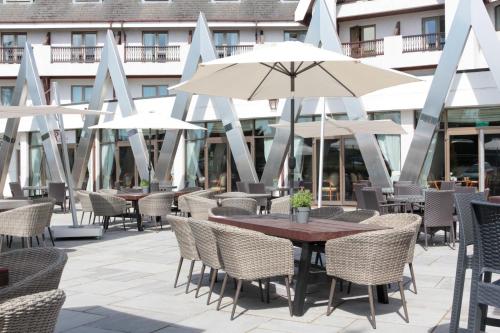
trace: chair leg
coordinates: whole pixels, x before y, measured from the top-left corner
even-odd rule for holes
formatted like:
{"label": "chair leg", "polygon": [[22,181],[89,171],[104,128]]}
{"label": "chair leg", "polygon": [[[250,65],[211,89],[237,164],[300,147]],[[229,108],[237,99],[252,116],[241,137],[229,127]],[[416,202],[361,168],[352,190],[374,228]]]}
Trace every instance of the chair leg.
{"label": "chair leg", "polygon": [[455,281],[451,315],[450,324],[450,333],[457,333],[459,326],[460,316],[462,305],[464,284],[466,268],[465,267],[465,261],[468,259],[461,259],[464,258],[462,251],[459,244],[459,256],[458,260],[462,262],[457,265]]}
{"label": "chair leg", "polygon": [[452,240],[453,247],[451,248],[455,249],[455,229],[452,223],[451,228],[451,232],[450,236]]}
{"label": "chair leg", "polygon": [[187,294],[189,291],[189,286],[191,282],[193,269],[194,268],[195,260],[192,260],[191,263],[189,272],[188,277],[188,281],[187,281],[185,293]]}
{"label": "chair leg", "polygon": [[262,285],[262,280],[260,279],[258,280],[259,288],[259,292],[261,300],[261,302],[264,302],[264,299]]}
{"label": "chair leg", "polygon": [[210,286],[209,292],[207,300],[207,306],[208,304],[209,306],[211,297],[215,283],[216,278],[218,273],[218,269],[213,269],[211,273],[212,273],[211,277]]}
{"label": "chair leg", "polygon": [[413,265],[412,263],[408,263],[410,271],[412,282],[412,283],[414,287],[414,293],[417,294],[417,289],[415,276],[414,272]]}
{"label": "chair leg", "polygon": [[332,278],[331,286],[330,290],[328,302],[327,309],[327,314],[325,315],[329,316],[333,311],[332,308],[334,293],[335,292],[336,280],[333,276]]}
{"label": "chair leg", "polygon": [[204,264],[202,264],[202,266],[200,276],[197,287],[197,289],[195,294],[195,298],[198,298],[199,291],[201,287],[202,282],[204,275],[206,265]]}
{"label": "chair leg", "polygon": [[22,248],[25,248],[25,244],[24,237],[21,237]]}
{"label": "chair leg", "polygon": [[125,218],[124,214],[123,216],[122,214],[122,223],[124,230],[125,231],[126,231]]}
{"label": "chair leg", "polygon": [[35,236],[37,243],[37,245],[40,246],[40,243],[38,235]]}
{"label": "chair leg", "polygon": [[92,224],[95,224],[96,217],[94,213],[93,222]]}
{"label": "chair leg", "polygon": [[409,322],[409,316],[408,314],[406,300],[404,295],[404,291],[403,282],[401,281],[399,282],[399,286],[401,297],[401,299],[404,311],[405,316],[405,320],[408,324]]}
{"label": "chair leg", "polygon": [[180,257],[178,265],[178,267],[175,280],[174,283],[174,288],[178,287],[177,286],[177,284],[180,273],[183,262],[183,257]]}
{"label": "chair leg", "polygon": [[269,304],[270,302],[270,279],[269,277],[266,281],[266,303]]}
{"label": "chair leg", "polygon": [[424,225],[425,244],[424,248],[427,252],[428,248],[428,238],[427,229]]}
{"label": "chair leg", "polygon": [[220,295],[217,306],[217,312],[220,308],[220,306],[224,295],[224,291],[227,283],[228,278],[228,274],[226,272],[223,280],[221,289],[220,294]]}
{"label": "chair leg", "polygon": [[287,296],[288,304],[289,308],[290,316],[293,316],[293,303],[291,297],[290,284],[290,280],[288,276],[285,276],[285,281]]}
{"label": "chair leg", "polygon": [[85,213],[86,212],[82,211],[82,217],[81,215],[80,225],[82,225]]}
{"label": "chair leg", "polygon": [[352,284],[350,281],[348,284],[347,290],[347,294],[350,294],[351,290]]}
{"label": "chair leg", "polygon": [[376,329],[375,309],[374,302],[373,291],[373,287],[370,285],[369,284],[368,289],[369,299],[371,315],[371,322],[373,329]]}
{"label": "chair leg", "polygon": [[242,284],[242,280],[240,278],[237,283],[237,286],[234,300],[233,302],[233,306],[231,316],[231,320],[234,320],[234,316],[237,305],[238,299],[239,297]]}
{"label": "chair leg", "polygon": [[52,246],[55,246],[55,244],[52,232],[50,226],[46,229],[48,229],[49,235],[51,240]]}
{"label": "chair leg", "polygon": [[89,217],[88,224],[90,225],[93,213],[94,212],[90,212]]}

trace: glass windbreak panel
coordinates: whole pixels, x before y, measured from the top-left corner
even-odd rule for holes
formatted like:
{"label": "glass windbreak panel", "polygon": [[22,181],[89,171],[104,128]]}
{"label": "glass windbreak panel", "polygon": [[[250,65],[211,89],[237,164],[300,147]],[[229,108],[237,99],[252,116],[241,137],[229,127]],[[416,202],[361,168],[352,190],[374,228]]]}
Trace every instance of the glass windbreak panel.
{"label": "glass windbreak panel", "polygon": [[[401,139],[400,135],[376,135],[377,139],[386,163],[392,173],[401,171]],[[373,113],[373,120],[389,119],[393,121],[398,124],[402,123],[401,122],[401,116],[400,112],[383,112],[379,113]]]}
{"label": "glass windbreak panel", "polygon": [[[323,177],[321,186],[322,192],[322,200],[331,201],[340,200],[340,170],[339,166],[340,162],[340,151],[341,139],[325,139],[323,153],[323,167],[322,165]],[[318,140],[317,143],[318,172],[320,167],[319,163],[320,145]]]}
{"label": "glass windbreak panel", "polygon": [[275,124],[277,119],[274,118],[270,119],[259,119],[255,120],[255,136],[274,136],[275,129],[273,127],[269,127],[269,125],[274,124]]}
{"label": "glass windbreak panel", "polygon": [[208,184],[209,188],[213,189],[220,192],[225,192],[227,185],[227,145],[224,143],[209,143],[207,146],[208,162],[207,160],[208,168],[207,172],[208,178]]}
{"label": "glass windbreak panel", "polygon": [[133,154],[132,150],[130,146],[121,146],[118,150],[118,161],[117,170],[119,170],[119,175],[118,180],[121,186],[129,188],[135,186],[134,178],[135,170],[135,163]]}
{"label": "glass windbreak panel", "polygon": [[261,177],[263,172],[269,156],[270,150],[273,140],[273,138],[254,138],[255,150],[255,166],[257,174],[259,178]]}
{"label": "glass windbreak panel", "polygon": [[205,169],[204,148],[205,140],[196,140],[192,141],[186,141],[186,187],[198,186],[204,188],[205,186]]}
{"label": "glass windbreak panel", "polygon": [[474,108],[470,109],[456,109],[447,111],[448,125],[449,128],[462,127],[475,127],[496,126],[500,126],[500,108]]}
{"label": "glass windbreak panel", "polygon": [[360,181],[361,180],[368,180],[369,176],[356,140],[353,138],[345,138],[344,141],[345,170],[345,201],[355,201],[352,184]]}
{"label": "glass windbreak panel", "polygon": [[500,134],[484,134],[485,169],[485,188],[490,188],[490,194],[495,196],[500,195]]}
{"label": "glass windbreak panel", "polygon": [[478,135],[454,135],[450,137],[450,177],[456,177],[458,181],[465,180],[472,180],[477,181],[479,177],[478,158]]}
{"label": "glass windbreak panel", "polygon": [[222,122],[209,122],[211,123],[207,123],[207,133],[209,137],[224,137],[225,135],[224,127],[223,126]]}
{"label": "glass windbreak panel", "polygon": [[1,87],[0,90],[0,104],[6,106],[10,105],[12,100],[13,92],[14,88],[12,87]]}
{"label": "glass windbreak panel", "polygon": [[294,170],[294,187],[301,187],[312,191],[313,179],[313,174],[312,165],[313,157],[312,138],[303,139],[305,138],[295,137],[295,148],[296,166]]}

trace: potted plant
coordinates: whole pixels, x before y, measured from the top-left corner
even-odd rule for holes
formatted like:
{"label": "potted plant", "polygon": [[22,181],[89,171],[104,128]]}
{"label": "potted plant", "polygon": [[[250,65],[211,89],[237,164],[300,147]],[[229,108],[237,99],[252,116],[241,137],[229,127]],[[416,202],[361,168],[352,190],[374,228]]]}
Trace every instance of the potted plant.
{"label": "potted plant", "polygon": [[148,193],[149,187],[149,182],[147,180],[143,179],[142,181],[141,179],[140,185],[142,188],[144,193]]}
{"label": "potted plant", "polygon": [[307,223],[309,218],[311,207],[313,200],[313,196],[309,190],[301,190],[292,196],[292,206],[296,213],[296,219],[298,223]]}

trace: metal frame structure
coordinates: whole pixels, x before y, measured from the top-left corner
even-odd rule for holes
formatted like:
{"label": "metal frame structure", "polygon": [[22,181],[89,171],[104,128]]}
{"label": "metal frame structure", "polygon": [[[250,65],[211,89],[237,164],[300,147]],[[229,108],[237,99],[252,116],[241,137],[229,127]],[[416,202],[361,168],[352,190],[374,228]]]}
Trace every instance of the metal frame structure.
{"label": "metal frame structure", "polygon": [[[11,105],[16,106],[25,105],[29,95],[33,105],[47,105],[44,88],[39,76],[32,48],[30,44],[26,43],[16,82]],[[54,134],[54,127],[55,120],[49,116],[38,116],[34,118],[40,130],[44,150],[48,165],[49,177],[52,181],[60,182],[64,181],[64,171],[57,145],[57,141]],[[14,149],[20,121],[20,117],[13,119],[8,119],[5,130],[2,143],[0,147],[0,188],[4,188],[12,155]]]}
{"label": "metal frame structure", "polygon": [[[325,0],[316,0],[313,9],[312,17],[306,37],[304,42],[332,51],[342,53],[341,43],[336,28],[336,2],[329,6]],[[357,134],[355,136],[369,175],[372,182],[375,186],[387,187],[391,185],[391,180],[384,161],[383,156],[375,136],[370,134]],[[272,185],[274,179],[280,172],[287,153],[289,148],[290,127],[284,127],[282,128],[277,128],[266,165],[261,180],[267,185]],[[339,106],[333,102],[335,100],[340,101],[350,120],[363,119],[367,119],[367,115],[359,99],[355,98],[337,98],[328,100],[330,111]],[[287,100],[281,112],[280,124],[286,124],[292,121],[290,113],[290,100]],[[298,107],[295,111],[295,118],[293,121],[297,121],[302,109],[302,105],[301,100],[297,99],[297,103]]]}
{"label": "metal frame structure", "polygon": [[[216,97],[210,96],[216,115],[222,121],[228,142],[241,180],[251,182],[257,182],[258,178],[252,158],[247,146],[244,134],[238,117],[231,99],[224,97]],[[205,16],[200,13],[187,57],[186,63],[182,73],[181,82],[188,80],[195,74],[200,61],[207,62],[218,58],[215,49]],[[157,171],[157,178],[164,181],[170,173],[173,165],[176,152],[182,135],[182,131],[168,131],[165,135],[158,160]],[[178,91],[175,100],[171,116],[185,121],[192,98],[192,94],[184,92]]]}
{"label": "metal frame structure", "polygon": [[[114,36],[112,31],[108,29],[106,37],[106,42],[102,51],[101,58],[93,88],[92,96],[89,105],[89,109],[94,110],[101,110],[103,105],[105,96],[110,82],[113,86],[122,116],[126,116],[138,113],[131,95],[121,59],[119,55]],[[82,187],[90,155],[96,132],[88,127],[98,124],[99,116],[86,115],[78,146],[75,153],[74,167],[72,173],[76,188]],[[139,174],[142,179],[148,179],[148,163],[149,159],[147,146],[141,129],[133,129],[127,133]],[[151,176],[154,180],[154,170],[151,170]]]}
{"label": "metal frame structure", "polygon": [[500,63],[496,58],[500,52],[500,46],[495,29],[484,4],[481,0],[460,0],[456,9],[455,15],[439,62],[434,76],[411,143],[407,158],[403,167],[400,179],[414,181],[427,178],[429,170],[424,167],[428,152],[431,148],[432,142],[441,114],[444,109],[447,97],[454,78],[464,49],[471,30],[473,30],[487,62],[497,87],[500,87]]}

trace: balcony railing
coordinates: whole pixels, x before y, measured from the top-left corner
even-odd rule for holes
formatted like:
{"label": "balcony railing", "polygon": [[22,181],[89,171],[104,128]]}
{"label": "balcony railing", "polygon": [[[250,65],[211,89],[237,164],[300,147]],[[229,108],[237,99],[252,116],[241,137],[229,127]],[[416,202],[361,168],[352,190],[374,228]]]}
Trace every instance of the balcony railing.
{"label": "balcony railing", "polygon": [[434,34],[425,34],[417,35],[403,36],[403,53],[411,52],[434,51],[438,50],[442,50],[445,44],[445,33],[436,33]]}
{"label": "balcony railing", "polygon": [[221,58],[240,54],[248,52],[253,50],[253,45],[227,45],[225,46],[216,46],[216,49],[218,57]]}
{"label": "balcony railing", "polygon": [[21,62],[24,51],[24,47],[0,47],[0,63],[3,64],[18,64]]}
{"label": "balcony railing", "polygon": [[51,63],[92,63],[99,62],[101,58],[102,47],[51,47]]}
{"label": "balcony railing", "polygon": [[384,39],[375,39],[377,40],[359,41],[361,42],[343,43],[342,45],[343,51],[345,55],[355,58],[359,58],[376,56],[384,54]]}
{"label": "balcony railing", "polygon": [[180,46],[125,46],[125,62],[153,62],[157,63],[170,62],[176,62],[180,61]]}

